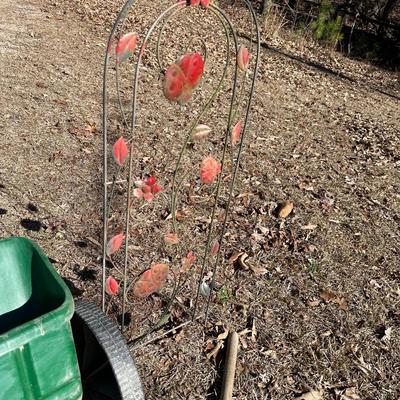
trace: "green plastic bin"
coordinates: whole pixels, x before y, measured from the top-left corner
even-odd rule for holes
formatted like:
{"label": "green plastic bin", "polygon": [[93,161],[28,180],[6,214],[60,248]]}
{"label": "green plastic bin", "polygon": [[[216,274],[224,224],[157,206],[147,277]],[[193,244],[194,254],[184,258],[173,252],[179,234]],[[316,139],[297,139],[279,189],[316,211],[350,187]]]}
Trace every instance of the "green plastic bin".
{"label": "green plastic bin", "polygon": [[56,272],[47,258],[38,246],[26,238],[12,238],[0,241],[0,400],[76,400],[82,398],[81,380],[70,323],[74,310],[73,299],[66,285]]}

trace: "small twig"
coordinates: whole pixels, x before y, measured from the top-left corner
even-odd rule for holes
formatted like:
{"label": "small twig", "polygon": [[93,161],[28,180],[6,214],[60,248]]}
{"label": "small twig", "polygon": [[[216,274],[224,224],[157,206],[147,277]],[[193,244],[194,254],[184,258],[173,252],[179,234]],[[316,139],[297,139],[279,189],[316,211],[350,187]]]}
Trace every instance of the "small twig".
{"label": "small twig", "polygon": [[[135,342],[135,343],[129,346],[129,351],[133,351],[141,347],[143,347],[160,339],[161,339],[170,333],[171,333],[180,329],[192,323],[194,321],[190,320],[189,320],[181,324],[166,331],[160,335],[150,339],[147,341],[143,343],[139,343]],[[148,334],[144,335],[147,336],[147,335]]]}

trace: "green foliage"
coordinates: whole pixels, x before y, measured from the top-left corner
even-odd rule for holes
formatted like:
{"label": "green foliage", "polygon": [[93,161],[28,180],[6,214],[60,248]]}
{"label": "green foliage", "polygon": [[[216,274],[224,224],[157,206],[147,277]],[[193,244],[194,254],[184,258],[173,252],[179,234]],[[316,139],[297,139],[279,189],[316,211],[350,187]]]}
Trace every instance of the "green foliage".
{"label": "green foliage", "polygon": [[230,291],[225,287],[223,286],[217,293],[217,297],[220,303],[221,303],[224,305],[226,305],[232,297],[232,295]]}
{"label": "green foliage", "polygon": [[332,19],[332,15],[333,7],[331,0],[323,0],[321,6],[320,12],[318,16],[317,20],[312,23],[312,28],[315,39],[324,43],[329,44],[335,45],[343,39],[343,36],[341,32],[342,24],[342,17],[337,15],[336,19]]}
{"label": "green foliage", "polygon": [[306,263],[308,270],[311,275],[319,272],[320,268],[319,263],[318,265],[317,261],[312,258],[308,258]]}

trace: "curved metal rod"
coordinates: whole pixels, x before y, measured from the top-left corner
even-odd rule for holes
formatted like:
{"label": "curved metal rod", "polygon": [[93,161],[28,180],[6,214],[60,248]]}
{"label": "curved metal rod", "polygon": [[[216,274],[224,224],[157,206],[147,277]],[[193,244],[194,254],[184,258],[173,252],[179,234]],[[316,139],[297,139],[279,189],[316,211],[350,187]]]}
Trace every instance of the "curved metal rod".
{"label": "curved metal rod", "polygon": [[173,10],[169,16],[167,16],[160,28],[160,30],[158,34],[156,45],[156,55],[157,61],[160,71],[163,71],[164,69],[161,62],[160,47],[161,38],[167,24],[177,13],[182,12],[184,11],[182,10],[186,10],[186,8],[184,9],[177,9]]}
{"label": "curved metal rod", "polygon": [[[136,67],[134,83],[132,111],[131,138],[131,144],[129,164],[128,189],[127,211],[125,229],[126,233],[125,250],[124,277],[124,288],[122,318],[122,328],[124,325],[124,321],[126,294],[126,281],[129,234],[129,225],[130,191],[132,172],[133,134],[135,125],[136,113],[136,109],[137,87],[141,57],[140,53]],[[230,209],[229,208],[233,192],[233,188],[238,170],[240,157],[247,125],[251,102],[254,91],[256,77],[259,61],[259,53],[260,49],[259,40],[259,31],[255,14],[248,0],[244,0],[251,12],[257,29],[257,56],[251,91],[239,147],[237,160],[229,194],[226,210]],[[103,137],[104,165],[103,169],[105,204],[107,197],[107,115],[106,92],[106,74],[109,55],[107,50],[104,64],[103,89]],[[217,205],[222,174],[218,178],[217,190],[205,253],[199,284],[200,284],[203,277],[207,258],[211,241],[212,231]],[[237,63],[236,65],[233,92],[232,96],[228,122],[228,128],[226,132],[224,150],[222,160],[222,165],[224,165],[227,144],[233,117],[233,104],[236,94]],[[107,207],[103,205],[103,217],[104,221],[103,244],[103,286],[102,297],[104,310],[105,268],[105,252],[107,241]],[[126,15],[135,0],[128,0],[121,11],[114,25],[108,41],[108,48],[110,48],[111,43],[118,25]],[[235,42],[236,55],[238,51],[237,39],[232,24],[224,12],[217,7],[210,6],[211,10],[220,18],[219,13],[229,26]],[[144,43],[146,43],[152,32],[163,17],[172,10],[179,11],[174,8],[185,4],[182,1],[172,6],[159,16],[148,32]],[[220,255],[219,251],[213,268],[212,285],[213,286]],[[221,244],[225,232],[228,213],[226,211],[220,238]],[[193,317],[195,320],[199,290],[199,285],[198,287]],[[208,297],[206,312],[206,320],[211,296]]]}
{"label": "curved metal rod", "polygon": [[[158,36],[156,46],[156,53],[157,61],[160,71],[164,71],[164,67],[162,65],[160,53],[160,46],[161,38],[166,26],[170,21],[178,12],[182,11],[182,12],[188,9],[188,7],[183,8],[182,10],[178,9],[173,11],[165,20],[162,25],[158,34]],[[194,41],[199,40],[201,43],[203,48],[204,54],[204,62],[206,62],[207,58],[207,47],[204,40],[201,38],[194,38],[196,39],[191,38],[186,48],[185,53],[187,52],[188,48]]]}
{"label": "curved metal rod", "polygon": [[103,243],[102,266],[102,310],[105,311],[105,296],[106,274],[106,255],[107,241],[108,219],[108,210],[107,206],[108,192],[107,186],[108,178],[107,174],[108,172],[107,152],[108,148],[107,125],[108,118],[107,99],[107,74],[111,47],[114,36],[120,23],[125,19],[128,12],[135,0],[127,0],[119,13],[110,33],[107,44],[105,57],[104,60],[103,77],[102,98],[102,108],[103,116],[102,120],[103,130]]}
{"label": "curved metal rod", "polygon": [[218,15],[216,16],[220,19],[222,25],[223,25],[225,34],[228,39],[227,42],[227,48],[226,50],[227,54],[224,68],[223,73],[219,82],[217,86],[207,102],[193,123],[189,131],[179,154],[173,176],[171,199],[171,210],[173,227],[175,234],[177,230],[176,217],[176,200],[180,184],[176,185],[177,174],[179,169],[182,158],[190,139],[191,135],[195,128],[198,124],[200,120],[209,108],[221,90],[224,81],[226,76],[230,58],[230,51],[229,34],[223,21]]}
{"label": "curved metal rod", "polygon": [[207,46],[204,39],[196,37],[197,38],[192,38],[189,42],[187,46],[186,45],[185,53],[187,53],[189,48],[192,44],[193,42],[200,41],[203,48],[204,54],[204,63],[208,62],[207,61],[208,52],[207,47]]}
{"label": "curved metal rod", "polygon": [[[172,192],[172,202],[171,206],[173,219],[174,229],[176,230],[175,206],[176,202],[176,198],[177,190],[175,190],[177,171],[179,169],[180,161],[183,155],[184,151],[191,136],[192,132],[197,125],[199,121],[210,106],[221,89],[222,85],[227,73],[227,67],[229,63],[229,42],[227,45],[227,61],[224,69],[223,74],[215,90],[206,104],[192,125],[189,131],[184,144],[181,150],[177,164],[174,174],[174,180]],[[165,11],[149,30],[144,42],[147,42],[149,37],[159,21],[166,15],[171,11],[171,7]],[[171,304],[176,294],[179,289],[179,284],[173,292],[173,297],[172,295],[171,300],[168,304],[168,309]],[[179,11],[179,9],[175,9],[168,17],[169,19]],[[225,33],[229,38],[229,35],[224,24],[223,24]],[[137,85],[138,77],[135,75],[135,88]],[[137,69],[138,71],[138,64],[141,62],[138,59]],[[123,306],[123,311],[122,315],[124,315],[124,303]],[[132,120],[132,124],[134,124],[135,120]],[[124,272],[124,282],[126,281]],[[136,97],[134,100],[136,106]],[[160,35],[157,39],[160,40]],[[127,187],[130,187],[129,182]],[[164,22],[163,27],[166,26]],[[126,299],[126,296],[123,297]]]}
{"label": "curved metal rod", "polygon": [[[133,154],[135,142],[132,140],[130,147],[128,177],[128,183],[126,212],[125,227],[125,253],[124,258],[123,296],[121,329],[124,330],[124,320],[126,300],[127,280],[127,271],[129,251],[128,249],[129,245],[129,232],[130,214],[131,196],[132,178]],[[131,121],[130,138],[132,139],[135,127],[137,102],[137,90],[140,65],[143,52],[141,51],[137,60],[134,79],[132,98],[132,112]],[[182,7],[186,4],[184,1],[180,1],[171,6],[158,16],[155,21],[148,30],[143,42],[147,43],[150,36],[161,20],[171,11],[178,7]]]}
{"label": "curved metal rod", "polygon": [[224,28],[225,33],[227,40],[227,55],[223,72],[223,74],[217,86],[209,100],[199,114],[192,125],[191,129],[189,131],[180,153],[178,159],[174,172],[172,187],[171,202],[171,212],[172,216],[173,228],[175,233],[177,232],[176,215],[176,200],[178,192],[180,185],[176,185],[176,179],[177,175],[184,152],[190,139],[190,136],[202,117],[208,109],[222,88],[222,86],[226,76],[230,58],[230,51],[229,34],[224,23],[222,19],[217,15],[221,22]]}
{"label": "curved metal rod", "polygon": [[[213,229],[213,222],[215,218],[222,177],[222,173],[220,173],[218,179],[214,205],[213,207],[210,225],[201,271],[195,299],[192,319],[194,320],[196,316],[201,284],[204,274],[206,266],[206,262],[209,255]],[[230,105],[228,121],[225,138],[223,153],[221,162],[223,170],[228,144],[231,128],[233,111],[236,95],[238,67],[236,60],[235,61],[235,70],[233,80],[233,86]],[[209,7],[218,17],[226,22],[232,34],[235,47],[235,54],[238,55],[238,43],[236,33],[230,20],[223,10],[211,4]]]}
{"label": "curved metal rod", "polygon": [[[242,152],[244,140],[249,119],[250,111],[255,89],[255,84],[259,66],[260,56],[260,36],[259,27],[256,14],[249,0],[244,0],[252,16],[253,21],[256,28],[256,40],[257,46],[255,67],[254,68],[251,87],[250,95],[246,111],[242,134],[239,146],[237,159],[227,202],[226,210],[229,210],[230,205],[233,195],[233,190],[238,171],[240,158]],[[225,233],[228,215],[228,212],[225,212],[224,219],[220,236],[220,248]],[[212,288],[215,281],[215,277],[218,265],[219,264],[220,252],[218,252],[214,265],[211,286]],[[211,294],[207,300],[206,311],[204,320],[207,321],[208,314],[211,298]]]}
{"label": "curved metal rod", "polygon": [[124,124],[126,128],[126,130],[129,130],[129,127],[125,112],[123,107],[120,90],[119,79],[119,66],[117,60],[116,61],[115,68],[116,75],[115,73],[116,80],[116,84],[117,98],[120,111],[121,115],[122,115]]}

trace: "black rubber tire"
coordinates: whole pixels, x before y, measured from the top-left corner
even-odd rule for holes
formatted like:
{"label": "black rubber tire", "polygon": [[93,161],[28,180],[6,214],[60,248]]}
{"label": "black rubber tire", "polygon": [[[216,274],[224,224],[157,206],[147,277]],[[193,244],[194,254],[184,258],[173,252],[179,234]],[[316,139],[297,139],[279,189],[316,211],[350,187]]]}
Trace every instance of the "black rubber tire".
{"label": "black rubber tire", "polygon": [[78,300],[75,304],[75,313],[71,322],[81,375],[83,391],[83,400],[144,400],[144,394],[139,376],[133,360],[117,325],[112,321],[93,303],[83,300]]}

